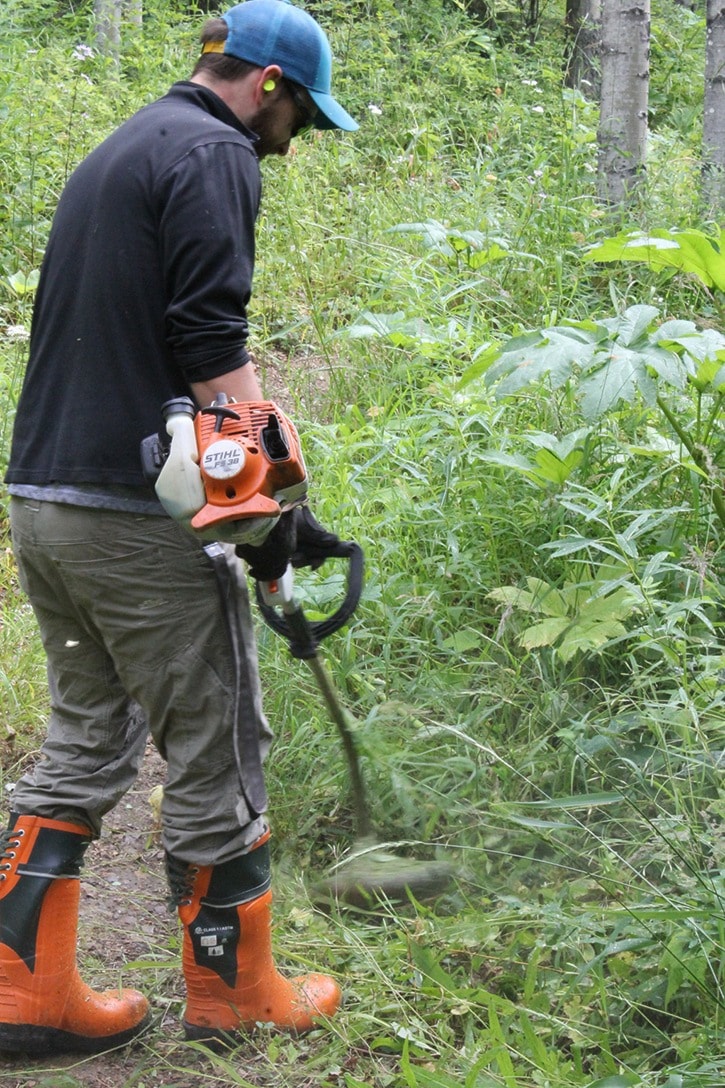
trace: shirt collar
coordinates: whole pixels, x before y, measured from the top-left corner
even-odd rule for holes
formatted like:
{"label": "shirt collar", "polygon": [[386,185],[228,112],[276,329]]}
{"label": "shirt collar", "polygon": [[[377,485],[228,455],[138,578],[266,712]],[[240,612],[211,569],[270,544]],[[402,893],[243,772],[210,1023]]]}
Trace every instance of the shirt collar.
{"label": "shirt collar", "polygon": [[167,97],[181,97],[188,101],[194,101],[212,115],[222,122],[231,126],[241,133],[254,145],[258,144],[259,136],[241,121],[236,116],[223,100],[212,90],[202,85],[189,80],[175,82],[167,93]]}

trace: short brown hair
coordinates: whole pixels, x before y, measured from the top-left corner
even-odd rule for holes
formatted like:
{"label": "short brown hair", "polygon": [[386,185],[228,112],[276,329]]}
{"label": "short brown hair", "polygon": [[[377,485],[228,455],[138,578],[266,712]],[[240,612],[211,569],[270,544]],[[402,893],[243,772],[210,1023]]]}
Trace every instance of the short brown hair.
{"label": "short brown hair", "polygon": [[[243,77],[259,66],[220,52],[206,52],[200,56],[193,70],[192,76],[202,71],[206,71],[221,81],[231,81]],[[211,18],[205,23],[200,34],[200,40],[202,45],[213,42],[218,43],[224,42],[228,34],[228,26],[223,18]]]}

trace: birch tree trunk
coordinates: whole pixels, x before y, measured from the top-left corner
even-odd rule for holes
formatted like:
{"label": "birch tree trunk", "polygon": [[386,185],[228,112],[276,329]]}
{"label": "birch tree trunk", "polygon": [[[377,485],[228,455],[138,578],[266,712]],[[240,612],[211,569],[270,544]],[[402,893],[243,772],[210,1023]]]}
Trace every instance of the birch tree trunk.
{"label": "birch tree trunk", "polygon": [[96,33],[96,45],[100,53],[113,57],[118,63],[120,57],[121,35],[122,20],[139,28],[142,24],[143,0],[94,0],[94,9]]}
{"label": "birch tree trunk", "polygon": [[126,19],[136,28],[141,28],[142,24],[143,10],[143,0],[128,0],[123,4]]}
{"label": "birch tree trunk", "polygon": [[725,209],[725,0],[707,0],[706,27],[706,48],[702,160],[702,199],[709,213],[722,213]]}
{"label": "birch tree trunk", "polygon": [[598,134],[599,156],[598,168],[599,196],[602,201],[611,205],[622,205],[635,193],[645,176],[648,123],[650,0],[603,0],[602,17],[600,120]]}
{"label": "birch tree trunk", "polygon": [[118,60],[120,53],[120,31],[123,0],[94,0],[94,10],[96,34],[96,45],[99,52]]}
{"label": "birch tree trunk", "polygon": [[601,23],[602,17],[601,0],[567,0],[565,22],[570,45],[566,74],[566,86],[578,88],[585,97],[599,101],[601,84],[600,73]]}

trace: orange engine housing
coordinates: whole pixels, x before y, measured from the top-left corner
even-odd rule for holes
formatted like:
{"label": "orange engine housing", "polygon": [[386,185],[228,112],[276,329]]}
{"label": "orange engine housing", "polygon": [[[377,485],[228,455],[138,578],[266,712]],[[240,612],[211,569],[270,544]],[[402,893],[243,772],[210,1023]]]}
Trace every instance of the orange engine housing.
{"label": "orange engine housing", "polygon": [[198,412],[194,420],[200,469],[208,502],[191,519],[192,529],[203,530],[218,524],[248,518],[279,517],[285,508],[303,502],[307,492],[307,475],[296,428],[273,401],[239,402],[230,401],[222,405],[215,404]]}

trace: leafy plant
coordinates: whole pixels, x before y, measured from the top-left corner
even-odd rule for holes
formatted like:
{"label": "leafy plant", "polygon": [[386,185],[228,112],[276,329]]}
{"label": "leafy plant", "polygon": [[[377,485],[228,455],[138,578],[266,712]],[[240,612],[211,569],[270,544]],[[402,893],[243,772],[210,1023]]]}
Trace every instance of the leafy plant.
{"label": "leafy plant", "polygon": [[719,230],[713,236],[692,228],[669,230],[656,228],[649,231],[628,231],[589,247],[584,256],[585,261],[603,263],[636,262],[645,264],[654,271],[680,272],[695,276],[705,287],[714,288],[721,292],[725,291],[725,256],[723,249],[725,230]]}
{"label": "leafy plant", "polygon": [[555,646],[561,659],[566,662],[579,653],[599,649],[611,641],[626,634],[627,629],[622,621],[626,619],[641,606],[640,597],[631,586],[621,586],[616,572],[604,569],[581,583],[565,583],[561,590],[535,578],[526,579],[526,587],[502,587],[492,590],[489,597],[509,608],[539,617],[538,622],[526,628],[517,640],[527,650],[543,647]]}
{"label": "leafy plant", "polygon": [[[336,92],[362,124],[358,134],[318,134],[297,142],[292,155],[266,160],[250,338],[264,381],[300,424],[317,516],[366,550],[366,591],[355,619],[322,649],[336,686],[353,715],[376,826],[401,852],[454,857],[460,879],[435,905],[380,906],[374,917],[314,912],[304,880],[349,849],[352,816],[343,759],[313,681],[272,633],[259,631],[266,708],[278,739],[266,769],[274,819],[276,938],[296,969],[325,964],[339,977],[348,999],[332,1026],[296,1041],[261,1032],[221,1056],[181,1043],[174,1023],[181,1010],[178,941],[154,917],[134,935],[151,947],[129,967],[162,1013],[139,1051],[72,1066],[72,1079],[174,1084],[498,1088],[546,1083],[561,1088],[720,1088],[725,947],[722,837],[724,728],[721,521],[711,513],[722,466],[720,334],[706,329],[719,302],[715,247],[692,231],[717,242],[717,231],[698,222],[692,150],[700,23],[679,7],[652,14],[668,69],[652,70],[655,107],[647,216],[677,226],[662,239],[642,221],[622,224],[681,262],[642,276],[629,260],[613,279],[580,252],[603,226],[594,200],[597,106],[561,86],[562,22],[546,15],[535,39],[481,24],[451,0],[362,3],[310,2],[332,34]],[[55,203],[69,169],[120,120],[188,72],[198,52],[199,13],[183,3],[147,0],[142,31],[123,40],[118,71],[78,45],[93,42],[88,6],[11,0],[0,30],[0,389],[4,454],[26,351],[33,283]],[[0,751],[6,787],[36,758],[48,705],[42,646],[19,586],[6,531],[0,585]],[[343,589],[341,570],[299,574],[298,591],[313,615],[331,610]],[[502,345],[531,329],[517,365],[489,380]],[[13,1082],[47,1079],[30,1057],[3,1074]],[[117,969],[94,956],[93,974],[117,985]],[[691,274],[683,256],[700,261],[714,283]],[[688,313],[692,323],[666,323],[658,314]]]}
{"label": "leafy plant", "polygon": [[519,454],[511,454],[501,451],[493,450],[485,452],[481,457],[484,461],[511,469],[520,474],[540,489],[556,491],[561,489],[585,459],[587,440],[591,434],[591,428],[580,428],[561,437],[541,432],[523,434],[522,440],[536,449],[532,459]]}
{"label": "leafy plant", "polygon": [[[657,408],[688,455],[685,463],[699,480],[721,524],[725,528],[725,501],[723,494],[721,462],[724,450],[717,427],[725,397],[725,337],[714,329],[700,329],[691,321],[672,320],[658,323],[658,310],[651,306],[632,306],[619,316],[599,321],[573,321],[516,337],[499,346],[492,346],[465,372],[460,382],[463,387],[482,376],[500,399],[511,396],[536,383],[545,382],[554,391],[571,385],[586,421],[594,420],[624,405],[634,405],[639,398],[647,408]],[[682,394],[689,396],[686,416],[682,415]]]}

